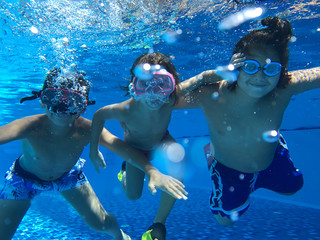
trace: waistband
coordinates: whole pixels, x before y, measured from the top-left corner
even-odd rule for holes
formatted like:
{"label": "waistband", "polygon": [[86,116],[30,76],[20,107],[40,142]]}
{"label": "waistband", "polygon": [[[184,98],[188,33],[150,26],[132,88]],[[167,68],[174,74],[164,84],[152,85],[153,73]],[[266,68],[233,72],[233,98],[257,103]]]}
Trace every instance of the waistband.
{"label": "waistband", "polygon": [[35,175],[23,169],[20,164],[19,161],[21,157],[21,156],[15,161],[14,166],[14,171],[21,177],[25,179],[33,180],[41,182],[45,182],[46,181],[39,178]]}

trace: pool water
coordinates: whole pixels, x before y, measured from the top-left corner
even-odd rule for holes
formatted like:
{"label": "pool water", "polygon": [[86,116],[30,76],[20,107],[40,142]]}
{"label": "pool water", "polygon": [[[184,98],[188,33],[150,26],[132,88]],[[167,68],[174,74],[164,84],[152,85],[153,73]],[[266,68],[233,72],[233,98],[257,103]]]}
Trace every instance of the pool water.
{"label": "pool water", "polygon": [[[320,0],[254,1],[244,4],[224,0],[138,1],[96,0],[92,1],[50,0],[32,1],[0,0],[0,124],[2,125],[24,116],[42,113],[38,100],[19,104],[20,98],[30,95],[31,90],[41,89],[46,72],[56,66],[69,66],[74,63],[79,70],[86,71],[87,77],[92,84],[90,97],[98,103],[87,108],[84,117],[91,119],[95,111],[102,106],[123,101],[128,98],[118,85],[126,83],[130,76],[129,71],[134,60],[144,52],[157,51],[170,55],[182,81],[202,72],[228,63],[234,44],[251,29],[259,27],[259,19],[268,16],[280,16],[291,21],[296,40],[290,43],[289,71],[320,66],[319,52],[320,24]],[[262,189],[253,194],[250,208],[233,227],[227,228],[219,226],[208,208],[211,184],[202,148],[209,140],[207,125],[201,110],[175,110],[168,130],[185,148],[188,165],[184,182],[189,195],[187,201],[177,201],[166,222],[167,239],[320,239],[320,228],[319,224],[320,210],[319,140],[320,132],[320,90],[316,89],[294,97],[286,110],[281,131],[287,141],[295,165],[304,173],[304,188],[293,196],[282,196]],[[122,160],[107,149],[101,149],[107,162],[108,168],[98,175],[89,160],[84,170],[93,188],[107,211],[115,215],[122,229],[135,239],[139,239],[152,222],[160,195],[153,196],[145,189],[142,198],[134,202],[127,200],[116,177],[120,169]],[[59,194],[45,193],[36,198],[17,231],[13,239],[110,239],[105,235],[90,230],[73,209]],[[219,24],[233,14],[261,6],[263,14],[229,30],[219,28]],[[19,141],[0,146],[2,161],[0,167],[0,176],[4,174],[12,163],[21,153]],[[121,138],[122,132],[118,122],[110,121],[107,129]],[[88,147],[81,156],[88,160]]]}

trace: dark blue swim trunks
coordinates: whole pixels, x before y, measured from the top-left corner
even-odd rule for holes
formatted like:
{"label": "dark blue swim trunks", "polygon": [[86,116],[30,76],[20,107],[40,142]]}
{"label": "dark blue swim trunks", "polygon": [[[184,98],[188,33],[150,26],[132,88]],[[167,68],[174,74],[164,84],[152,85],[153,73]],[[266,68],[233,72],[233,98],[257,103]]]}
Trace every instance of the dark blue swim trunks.
{"label": "dark blue swim trunks", "polygon": [[89,181],[87,179],[82,170],[86,160],[80,158],[75,165],[70,171],[65,173],[59,178],[53,181],[45,181],[40,179],[36,176],[22,169],[19,163],[19,157],[6,173],[5,176],[4,186],[0,190],[0,199],[9,199],[20,200],[33,199],[37,195],[45,191],[65,191],[79,186]]}
{"label": "dark blue swim trunks", "polygon": [[205,153],[209,166],[208,165],[212,181],[212,193],[210,199],[210,207],[213,214],[221,213],[221,216],[225,216],[234,221],[248,209],[250,204],[250,194],[259,188],[263,188],[284,194],[294,193],[300,190],[303,185],[303,175],[299,170],[295,168],[291,159],[284,139],[281,137],[272,162],[268,168],[262,171],[255,173],[245,173],[227,167],[216,161],[210,151],[210,144],[206,145],[204,148]]}

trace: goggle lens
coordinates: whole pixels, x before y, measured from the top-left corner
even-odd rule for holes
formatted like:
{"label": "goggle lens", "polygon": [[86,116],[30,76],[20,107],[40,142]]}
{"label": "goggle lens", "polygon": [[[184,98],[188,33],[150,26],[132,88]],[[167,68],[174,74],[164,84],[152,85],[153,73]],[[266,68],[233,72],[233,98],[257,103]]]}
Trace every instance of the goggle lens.
{"label": "goggle lens", "polygon": [[175,81],[173,77],[170,73],[162,71],[158,71],[160,72],[155,72],[153,73],[153,77],[151,79],[147,80],[140,79],[136,77],[133,78],[133,89],[137,95],[142,94],[144,94],[150,92],[167,95],[173,92],[175,88]]}

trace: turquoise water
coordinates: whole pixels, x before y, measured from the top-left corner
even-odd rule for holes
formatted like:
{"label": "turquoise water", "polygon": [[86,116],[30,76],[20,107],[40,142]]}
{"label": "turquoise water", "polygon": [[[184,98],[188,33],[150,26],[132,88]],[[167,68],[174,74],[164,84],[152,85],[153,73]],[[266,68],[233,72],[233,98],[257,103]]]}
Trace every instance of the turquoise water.
{"label": "turquoise water", "polygon": [[[220,31],[217,26],[223,19],[248,7],[263,7],[265,16],[282,16],[290,20],[297,40],[290,44],[289,70],[303,69],[320,66],[319,52],[320,22],[320,1],[257,1],[251,4],[237,5],[229,1],[196,0],[178,1],[90,1],[42,0],[40,1],[0,1],[0,125],[5,124],[15,119],[28,115],[42,113],[38,100],[19,104],[19,99],[34,90],[40,89],[47,71],[56,65],[66,66],[75,63],[79,70],[84,70],[92,84],[91,97],[97,101],[96,105],[89,106],[84,116],[90,119],[99,107],[127,99],[119,86],[129,78],[129,70],[135,58],[151,49],[174,57],[173,62],[183,81],[202,71],[227,64],[235,42],[249,30],[258,26],[258,19],[254,19],[230,30]],[[320,215],[319,155],[320,117],[319,89],[294,97],[286,111],[281,129],[288,143],[294,163],[304,172],[305,182],[304,188],[294,196],[286,197],[260,190],[254,194],[251,207],[235,226],[227,229],[218,225],[213,218],[208,205],[210,190],[210,180],[202,150],[203,145],[209,141],[206,122],[200,110],[174,111],[169,131],[185,147],[188,164],[185,182],[187,189],[190,193],[189,200],[185,202],[178,201],[167,220],[168,239],[319,239],[320,227],[316,224]],[[158,197],[152,197],[147,190],[139,201],[131,202],[124,197],[120,184],[116,179],[116,175],[120,168],[121,159],[106,149],[102,150],[109,167],[98,176],[89,161],[85,168],[85,172],[98,196],[107,210],[114,213],[125,231],[137,239],[152,222]],[[108,238],[89,229],[72,209],[60,196],[53,194],[45,194],[35,200],[16,233],[14,239],[103,239]],[[19,142],[14,142],[0,147],[3,159],[0,168],[0,176],[4,174],[13,161],[21,152]],[[118,123],[112,121],[108,126],[109,130],[119,136],[123,136]],[[83,157],[88,159],[88,149],[84,150]]]}

